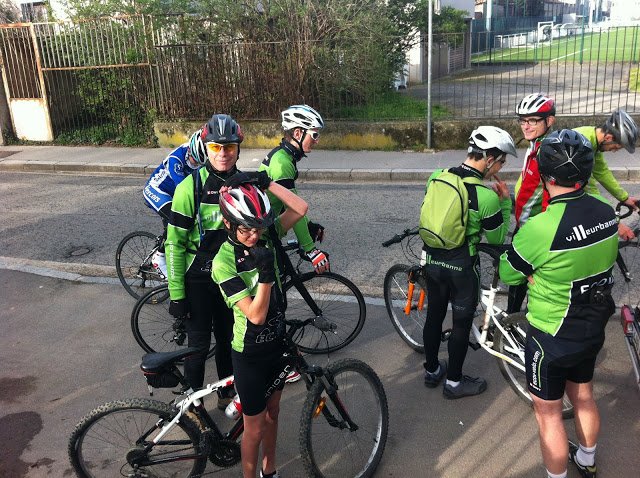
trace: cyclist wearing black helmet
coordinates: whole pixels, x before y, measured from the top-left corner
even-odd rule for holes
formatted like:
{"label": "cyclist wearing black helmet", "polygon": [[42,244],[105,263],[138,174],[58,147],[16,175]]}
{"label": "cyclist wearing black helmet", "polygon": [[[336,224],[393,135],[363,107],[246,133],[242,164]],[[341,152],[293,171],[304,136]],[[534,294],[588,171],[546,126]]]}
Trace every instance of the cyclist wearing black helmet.
{"label": "cyclist wearing black helmet", "polygon": [[[617,109],[611,115],[600,127],[586,126],[573,129],[584,135],[590,142],[595,153],[593,173],[586,190],[592,194],[599,194],[597,181],[618,201],[622,202],[635,209],[639,209],[636,205],[638,198],[630,196],[628,192],[619,184],[609,169],[604,157],[604,152],[614,152],[624,148],[630,153],[635,152],[635,144],[638,138],[638,129],[633,119],[622,109]],[[624,224],[619,223],[619,234],[622,239],[629,240],[635,237],[633,230]]]}
{"label": "cyclist wearing black helmet", "polygon": [[[615,308],[610,293],[613,282],[612,270],[618,251],[617,219],[612,208],[602,197],[589,195],[584,190],[593,168],[593,151],[588,140],[576,131],[564,130],[548,134],[541,143],[538,161],[541,177],[551,200],[545,212],[529,219],[514,236],[512,249],[502,255],[499,270],[501,279],[508,284],[528,283],[529,297],[527,319],[530,325],[525,348],[525,364],[529,391],[532,397],[539,430],[542,455],[549,476],[566,477],[568,455],[584,477],[596,477],[594,457],[599,425],[599,416],[592,392],[592,381],[596,357],[604,342],[604,327]],[[562,398],[565,391],[574,406],[579,447],[568,441],[562,420]]]}
{"label": "cyclist wearing black helmet", "polygon": [[[212,323],[216,344],[215,360],[219,379],[232,374],[231,345],[233,318],[211,276],[211,263],[220,246],[227,238],[219,207],[219,190],[227,179],[237,172],[236,165],[243,136],[240,126],[230,115],[216,113],[203,127],[200,133],[200,140],[205,146],[207,158],[204,166],[183,180],[176,188],[173,198],[172,211],[165,244],[167,263],[169,289],[171,301],[169,311],[175,318],[185,318],[189,346],[202,349],[203,353],[188,357],[184,367],[186,378],[194,389],[201,388],[204,382],[205,362],[211,339]],[[231,397],[220,397],[218,407],[222,409],[230,402]]]}

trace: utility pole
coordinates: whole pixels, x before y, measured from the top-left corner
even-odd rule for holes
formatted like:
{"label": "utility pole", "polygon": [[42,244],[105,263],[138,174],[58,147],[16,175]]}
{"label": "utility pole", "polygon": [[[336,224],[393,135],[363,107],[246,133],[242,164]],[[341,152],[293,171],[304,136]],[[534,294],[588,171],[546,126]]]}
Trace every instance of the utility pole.
{"label": "utility pole", "polygon": [[428,0],[428,22],[427,45],[427,120],[427,148],[432,149],[432,136],[431,132],[432,128],[432,108],[431,101],[432,79],[432,35],[433,0]]}

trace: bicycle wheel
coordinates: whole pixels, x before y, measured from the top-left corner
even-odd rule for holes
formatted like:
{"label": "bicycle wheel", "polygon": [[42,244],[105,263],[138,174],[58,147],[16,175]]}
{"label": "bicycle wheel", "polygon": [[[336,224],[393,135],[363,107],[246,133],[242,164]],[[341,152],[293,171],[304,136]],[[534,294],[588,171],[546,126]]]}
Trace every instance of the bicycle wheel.
{"label": "bicycle wheel", "polygon": [[[489,290],[496,272],[494,264],[495,259],[499,259],[500,255],[493,250],[484,247],[483,244],[478,244],[477,248],[479,261],[480,275],[480,286],[482,290]],[[494,304],[502,310],[507,310],[508,300],[508,293],[509,287],[500,280],[498,282],[498,287],[499,291],[497,292]],[[479,305],[483,305],[481,301]]]}
{"label": "bicycle wheel", "polygon": [[68,444],[68,452],[71,464],[77,475],[82,478],[145,477],[191,477],[200,476],[207,464],[207,452],[205,444],[201,444],[200,433],[195,423],[186,416],[182,416],[179,422],[157,443],[153,444],[154,439],[175,413],[169,405],[154,400],[142,399],[126,399],[105,404],[95,409],[82,419],[73,431]]}
{"label": "bicycle wheel", "polygon": [[[517,350],[511,345],[507,339],[498,328],[495,329],[494,342],[493,348],[498,352],[507,356],[524,366],[524,362],[518,352],[524,352],[528,322],[526,318],[526,313],[520,312],[509,315],[501,322],[511,338],[517,346]],[[533,402],[529,393],[525,372],[518,369],[512,365],[498,357],[496,357],[500,371],[505,379],[517,396],[523,400],[531,406],[533,406]],[[573,407],[566,394],[563,398],[563,404],[562,415],[564,419],[573,417]]]}
{"label": "bicycle wheel", "polygon": [[[149,291],[136,302],[131,317],[131,327],[136,342],[147,352],[168,352],[187,347],[188,342],[184,320],[174,318],[169,312],[170,299],[167,285],[165,284]],[[207,358],[211,358],[215,353],[215,339],[212,332],[211,337],[211,343]]]}
{"label": "bicycle wheel", "polygon": [[619,252],[622,259],[631,276],[631,281],[627,282],[620,269],[619,265],[616,263],[613,268],[614,284],[612,291],[612,296],[617,307],[626,304],[632,306],[637,305],[640,295],[640,252],[639,248],[640,244],[637,238],[630,241],[621,241],[619,244]]}
{"label": "bicycle wheel", "polygon": [[119,280],[130,295],[137,300],[149,290],[162,284],[165,280],[155,269],[151,263],[151,258],[158,246],[158,237],[148,232],[138,231],[129,234],[121,241],[116,250],[116,269]]}
{"label": "bicycle wheel", "polygon": [[[329,365],[324,372],[332,386],[336,387],[336,396],[328,396],[323,380],[316,380],[310,389],[303,405],[299,441],[302,460],[308,476],[329,478],[362,477],[369,477],[373,475],[380,461],[386,445],[389,421],[388,405],[386,396],[382,383],[374,371],[363,362],[353,359],[344,359]],[[349,424],[337,408],[342,407],[350,419]]]}
{"label": "bicycle wheel", "polygon": [[424,352],[423,333],[424,324],[426,319],[426,299],[423,310],[418,310],[418,301],[421,291],[424,290],[426,298],[426,291],[422,287],[417,280],[415,283],[413,297],[410,313],[406,314],[405,309],[407,302],[409,282],[409,272],[413,267],[403,264],[395,264],[388,271],[385,276],[384,283],[384,298],[387,311],[392,324],[404,342],[408,344],[411,348],[419,352]]}
{"label": "bicycle wheel", "polygon": [[[315,317],[314,322],[302,329],[292,338],[302,352],[316,354],[332,352],[340,349],[352,342],[362,329],[366,318],[366,307],[363,296],[356,286],[347,279],[337,274],[328,272],[318,275],[314,271],[301,276],[305,291],[301,292],[297,290],[292,282],[285,283],[284,290],[287,301],[287,317],[303,320],[310,317]],[[308,298],[302,297],[306,290],[310,294]],[[313,301],[314,306],[310,305],[309,300]],[[318,307],[316,313],[313,307]]]}

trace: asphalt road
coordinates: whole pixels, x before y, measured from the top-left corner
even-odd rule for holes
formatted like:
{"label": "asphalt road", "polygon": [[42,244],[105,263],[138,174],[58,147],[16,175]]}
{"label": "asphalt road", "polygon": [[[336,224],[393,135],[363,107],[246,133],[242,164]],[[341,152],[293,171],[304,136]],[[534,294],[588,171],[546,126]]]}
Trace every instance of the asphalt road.
{"label": "asphalt road", "polygon": [[[80,283],[0,268],[0,323],[3,329],[0,338],[0,440],[0,477],[72,476],[65,451],[68,435],[81,417],[100,404],[117,398],[147,396],[147,389],[138,368],[141,352],[131,336],[128,319],[134,302],[117,283]],[[426,389],[422,384],[422,358],[402,343],[391,326],[379,299],[368,299],[368,320],[362,333],[350,346],[328,358],[358,357],[370,364],[382,379],[389,399],[391,418],[388,444],[377,476],[395,477],[416,476],[449,477],[475,476],[500,477],[543,477],[535,422],[531,410],[515,396],[501,376],[493,359],[481,351],[469,352],[464,372],[486,377],[490,386],[484,395],[456,401],[444,401],[440,389]],[[33,260],[39,266],[49,266],[41,261],[91,265],[88,270],[102,271],[99,266],[110,266],[117,242],[125,233],[137,229],[157,230],[159,223],[139,200],[140,179],[3,174],[0,180],[0,194],[3,206],[0,241],[4,263],[16,258]],[[300,191],[320,214],[310,216],[325,225],[329,232],[326,247],[332,253],[334,268],[352,279],[364,289],[380,287],[385,270],[402,255],[399,249],[382,249],[378,243],[415,222],[423,187],[380,184],[317,185],[303,184]],[[634,383],[629,359],[616,319],[608,325],[608,339],[599,359],[596,375],[596,395],[603,421],[598,457],[599,477],[635,477],[640,466],[640,394]],[[300,383],[288,386],[284,394],[278,454],[282,476],[302,476],[297,441],[298,421],[305,389]],[[221,471],[210,465],[207,471],[222,477],[240,476],[239,467]],[[170,400],[169,391],[159,391],[155,398]],[[88,254],[75,256],[71,253],[89,248]],[[578,477],[577,471],[569,467],[569,477]],[[208,378],[215,379],[210,366]]]}

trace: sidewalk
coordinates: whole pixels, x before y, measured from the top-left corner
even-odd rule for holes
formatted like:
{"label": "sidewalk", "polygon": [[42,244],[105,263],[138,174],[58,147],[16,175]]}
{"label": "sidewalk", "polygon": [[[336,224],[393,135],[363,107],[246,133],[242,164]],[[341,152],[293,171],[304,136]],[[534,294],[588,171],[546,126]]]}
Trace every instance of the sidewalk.
{"label": "sidewalk", "polygon": [[[434,169],[456,166],[465,159],[466,150],[451,150],[418,153],[414,152],[346,151],[315,150],[298,164],[300,180],[329,182],[336,181],[423,182]],[[0,172],[7,171],[89,174],[123,174],[147,177],[171,150],[167,148],[143,148],[72,146],[14,146],[0,146]],[[606,158],[612,172],[619,181],[640,181],[640,147],[634,154],[630,155],[624,151],[606,154]],[[241,170],[255,170],[269,150],[242,149],[238,166]],[[525,150],[518,149],[518,159],[510,157],[500,175],[504,180],[515,181],[519,175]]]}

